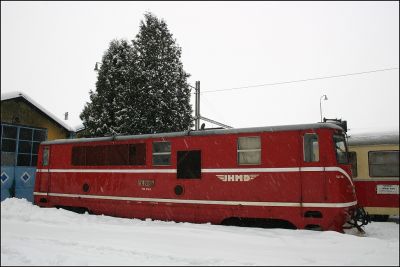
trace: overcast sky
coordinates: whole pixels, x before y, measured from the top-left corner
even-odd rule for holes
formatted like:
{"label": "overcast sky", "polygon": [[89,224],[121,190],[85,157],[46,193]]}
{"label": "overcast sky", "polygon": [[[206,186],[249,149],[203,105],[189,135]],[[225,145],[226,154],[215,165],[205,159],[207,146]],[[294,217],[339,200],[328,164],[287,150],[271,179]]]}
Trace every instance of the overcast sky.
{"label": "overcast sky", "polygon": [[[191,74],[189,81],[194,87],[196,80],[201,82],[201,115],[234,127],[247,127],[320,122],[320,99],[325,93],[329,100],[322,100],[322,117],[347,119],[350,132],[399,129],[399,1],[335,2],[239,2],[147,2],[15,2],[1,1],[1,92],[22,91],[60,119],[64,119],[64,113],[69,111],[69,119],[65,122],[73,128],[81,124],[79,115],[89,98],[89,90],[95,90],[97,74],[94,70],[95,63],[101,60],[112,39],[124,39],[131,40],[138,34],[140,21],[144,19],[144,13],[148,11],[165,20],[178,45],[182,48],[182,60],[185,71]],[[207,123],[207,127],[217,126]],[[194,93],[192,102],[194,110]]]}

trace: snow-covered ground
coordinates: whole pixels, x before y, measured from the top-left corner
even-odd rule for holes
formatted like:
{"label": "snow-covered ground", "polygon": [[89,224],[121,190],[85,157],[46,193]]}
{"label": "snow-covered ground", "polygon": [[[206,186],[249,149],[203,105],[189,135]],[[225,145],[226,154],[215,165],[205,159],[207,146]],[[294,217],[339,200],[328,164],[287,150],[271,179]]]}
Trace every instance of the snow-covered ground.
{"label": "snow-covered ground", "polygon": [[1,202],[1,265],[140,265],[290,265],[392,265],[399,266],[399,222],[374,222],[364,227],[366,233],[363,237],[351,230],[344,234],[331,231],[322,232],[301,230],[269,229],[168,222],[108,217],[74,213],[69,211],[52,208],[40,208],[22,199],[11,198]]}

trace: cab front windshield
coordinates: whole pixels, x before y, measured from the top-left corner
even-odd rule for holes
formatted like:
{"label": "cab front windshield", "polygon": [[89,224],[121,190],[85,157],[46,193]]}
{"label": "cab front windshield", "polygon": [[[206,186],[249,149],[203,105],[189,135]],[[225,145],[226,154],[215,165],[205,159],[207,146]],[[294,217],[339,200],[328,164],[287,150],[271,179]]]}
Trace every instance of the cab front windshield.
{"label": "cab front windshield", "polygon": [[337,162],[340,164],[347,164],[348,162],[347,151],[347,147],[345,139],[346,138],[342,135],[334,135],[333,137],[334,141],[336,154]]}

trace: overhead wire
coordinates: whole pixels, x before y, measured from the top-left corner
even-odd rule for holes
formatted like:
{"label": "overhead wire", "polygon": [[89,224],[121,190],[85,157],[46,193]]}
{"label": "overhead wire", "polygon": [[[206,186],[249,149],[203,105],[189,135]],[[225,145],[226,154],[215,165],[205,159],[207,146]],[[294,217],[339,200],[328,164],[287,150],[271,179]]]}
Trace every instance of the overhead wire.
{"label": "overhead wire", "polygon": [[329,79],[334,78],[349,76],[355,75],[359,75],[378,72],[397,70],[399,69],[399,67],[395,67],[393,68],[379,69],[375,70],[360,72],[351,73],[335,75],[318,77],[313,78],[301,79],[297,80],[285,81],[273,83],[266,83],[262,84],[237,87],[221,89],[203,91],[199,92],[202,93],[200,94],[207,93],[236,90],[250,88],[266,86],[271,86],[285,84],[303,82],[317,80]]}

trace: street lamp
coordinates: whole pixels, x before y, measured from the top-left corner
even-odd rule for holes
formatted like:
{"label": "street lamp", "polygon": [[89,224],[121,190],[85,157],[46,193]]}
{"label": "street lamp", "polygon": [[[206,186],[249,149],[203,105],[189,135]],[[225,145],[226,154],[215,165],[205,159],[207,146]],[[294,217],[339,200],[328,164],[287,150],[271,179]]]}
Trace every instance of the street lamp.
{"label": "street lamp", "polygon": [[103,64],[99,62],[96,62],[95,66],[94,71],[99,71],[99,65]]}
{"label": "street lamp", "polygon": [[321,100],[328,100],[327,96],[326,95],[322,95],[320,98],[320,112],[321,122],[323,122],[322,117],[322,109]]}

